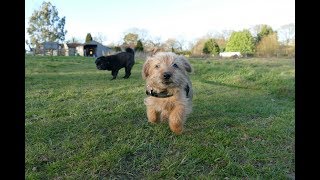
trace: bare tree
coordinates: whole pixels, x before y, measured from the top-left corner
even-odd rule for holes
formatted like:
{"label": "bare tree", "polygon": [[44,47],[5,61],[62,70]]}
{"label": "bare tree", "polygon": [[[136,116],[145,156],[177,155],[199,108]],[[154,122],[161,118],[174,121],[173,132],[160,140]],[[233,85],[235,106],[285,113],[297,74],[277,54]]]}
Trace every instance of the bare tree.
{"label": "bare tree", "polygon": [[225,30],[219,31],[209,31],[204,38],[208,38],[208,39],[212,38],[217,39],[225,39],[223,40],[227,41],[231,35],[233,31],[231,30],[223,29]]}
{"label": "bare tree", "polygon": [[65,42],[70,43],[80,43],[85,41],[83,40],[80,38],[79,38],[72,36],[71,39],[70,39]]}
{"label": "bare tree", "polygon": [[232,32],[231,30],[222,30],[221,32],[217,31],[212,31],[208,32],[206,36],[203,38],[210,39],[214,39],[216,43],[217,43],[219,47],[221,52],[223,52],[225,50],[227,41],[229,38]]}
{"label": "bare tree", "polygon": [[146,39],[144,43],[144,50],[147,52],[160,51],[164,51],[163,46],[163,44],[161,42],[161,38],[157,36],[155,37],[149,37],[149,39]]}
{"label": "bare tree", "polygon": [[191,51],[194,46],[195,46],[196,42],[196,40],[190,40],[189,42],[188,40],[188,45],[187,49]]}
{"label": "bare tree", "polygon": [[268,35],[262,38],[258,45],[257,46],[256,52],[258,56],[266,56],[268,57],[277,55],[277,53],[279,49],[279,45],[276,32],[272,34]]}
{"label": "bare tree", "polygon": [[252,36],[256,37],[257,36],[260,31],[261,33],[261,31],[263,24],[259,24],[257,25],[252,26],[254,27],[249,28],[250,33],[251,31]]}
{"label": "bare tree", "polygon": [[201,38],[197,40],[194,44],[194,45],[191,50],[192,55],[201,55],[203,54],[203,50],[205,42],[208,40],[205,36],[204,38]]}
{"label": "bare tree", "polygon": [[176,39],[176,42],[177,50],[182,51],[184,49],[186,49],[185,46],[187,42],[184,38],[180,37]]}
{"label": "bare tree", "polygon": [[222,38],[223,36],[221,35],[223,34],[215,30],[214,30],[212,31],[207,32],[207,33],[204,37],[209,39],[212,38],[216,39],[217,38]]}
{"label": "bare tree", "polygon": [[102,44],[103,42],[107,40],[107,38],[103,33],[99,32],[97,34],[93,39],[98,42]]}
{"label": "bare tree", "polygon": [[174,52],[176,51],[180,51],[182,50],[182,46],[181,43],[174,38],[170,38],[166,40],[162,45],[164,51],[170,51]]}
{"label": "bare tree", "polygon": [[285,45],[290,45],[288,44],[293,43],[294,45],[295,37],[295,24],[293,23],[289,23],[291,24],[288,24],[281,26],[279,30],[278,31],[279,35],[283,38],[283,43],[284,41]]}

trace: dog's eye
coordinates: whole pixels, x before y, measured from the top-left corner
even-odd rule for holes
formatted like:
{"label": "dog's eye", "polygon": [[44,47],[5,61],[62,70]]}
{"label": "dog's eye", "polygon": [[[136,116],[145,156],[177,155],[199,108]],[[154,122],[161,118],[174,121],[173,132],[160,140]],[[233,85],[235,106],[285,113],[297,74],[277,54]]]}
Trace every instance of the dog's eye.
{"label": "dog's eye", "polygon": [[179,68],[177,64],[175,62],[172,66],[175,68]]}
{"label": "dog's eye", "polygon": [[157,69],[161,66],[159,65],[155,65],[155,69],[156,67]]}

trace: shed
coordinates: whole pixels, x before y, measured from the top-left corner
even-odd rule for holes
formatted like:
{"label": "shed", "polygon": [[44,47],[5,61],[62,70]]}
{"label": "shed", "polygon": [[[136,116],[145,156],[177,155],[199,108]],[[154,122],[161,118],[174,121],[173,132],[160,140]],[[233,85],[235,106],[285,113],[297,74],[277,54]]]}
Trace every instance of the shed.
{"label": "shed", "polygon": [[103,56],[109,54],[109,53],[111,50],[111,48],[107,47],[96,41],[92,40],[92,41],[85,43],[83,45],[84,56],[95,57]]}
{"label": "shed", "polygon": [[61,44],[60,44],[57,42],[52,42],[46,41],[48,42],[44,42],[40,44],[40,50],[42,51],[43,55],[49,54],[47,55],[53,55],[55,56],[59,54],[59,50],[61,49]]}
{"label": "shed", "polygon": [[79,43],[66,43],[64,44],[65,56],[73,56],[78,55],[82,56],[84,55],[83,52],[83,44]]}

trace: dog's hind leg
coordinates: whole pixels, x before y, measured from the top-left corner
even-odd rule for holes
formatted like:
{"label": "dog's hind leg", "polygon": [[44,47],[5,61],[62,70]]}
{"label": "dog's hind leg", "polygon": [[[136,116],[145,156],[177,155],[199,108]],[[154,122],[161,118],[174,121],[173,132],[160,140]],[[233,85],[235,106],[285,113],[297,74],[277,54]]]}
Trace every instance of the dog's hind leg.
{"label": "dog's hind leg", "polygon": [[131,67],[126,67],[125,70],[125,76],[122,78],[125,78],[126,79],[127,77],[128,79],[131,74]]}
{"label": "dog's hind leg", "polygon": [[112,70],[111,75],[112,73],[112,77],[113,76],[111,80],[112,80],[116,79],[118,72],[118,70]]}

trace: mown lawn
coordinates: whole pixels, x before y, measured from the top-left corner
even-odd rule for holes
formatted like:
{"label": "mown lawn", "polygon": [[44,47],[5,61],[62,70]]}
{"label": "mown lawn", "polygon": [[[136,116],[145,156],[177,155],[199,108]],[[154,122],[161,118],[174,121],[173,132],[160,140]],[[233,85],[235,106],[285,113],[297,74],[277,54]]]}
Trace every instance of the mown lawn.
{"label": "mown lawn", "polygon": [[176,135],[171,132],[167,124],[150,125],[147,121],[143,100],[145,96],[144,83],[141,77],[142,59],[137,59],[129,79],[122,79],[125,70],[120,70],[118,79],[111,81],[111,71],[100,71],[96,69],[93,58],[79,57],[42,57],[26,56],[25,61],[25,167],[26,179],[218,179],[295,179],[295,68],[293,59],[259,59],[217,60],[189,59],[195,71],[190,75],[194,89],[193,110],[186,122],[186,131],[181,135]]}

